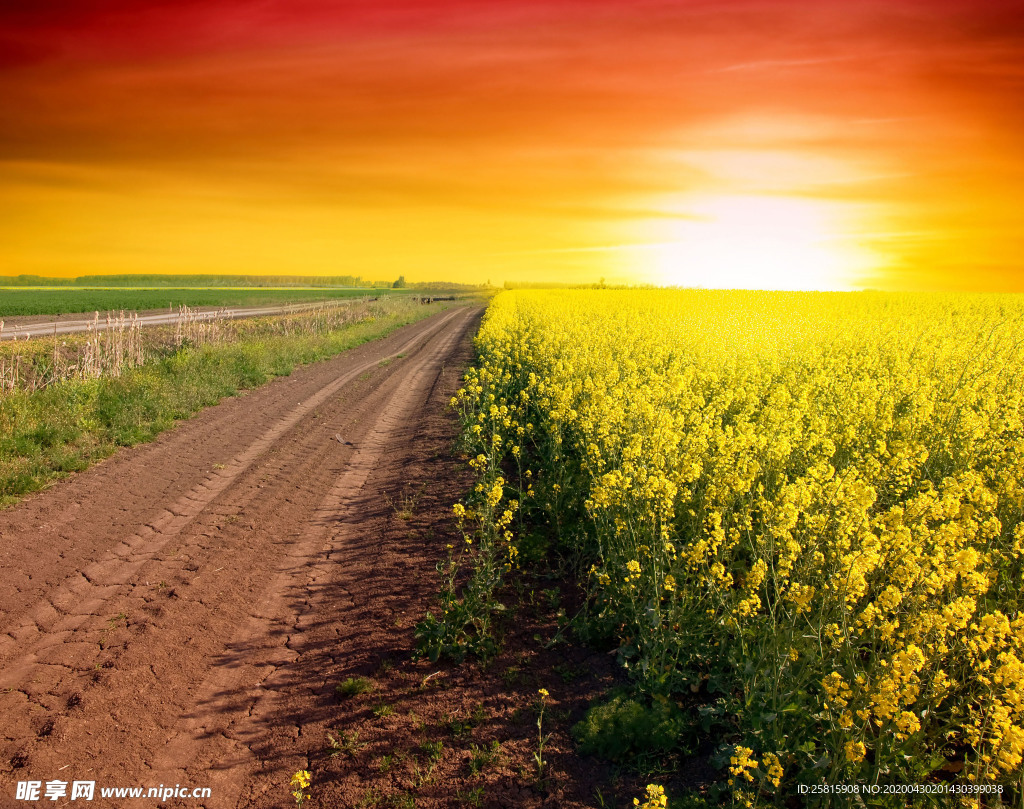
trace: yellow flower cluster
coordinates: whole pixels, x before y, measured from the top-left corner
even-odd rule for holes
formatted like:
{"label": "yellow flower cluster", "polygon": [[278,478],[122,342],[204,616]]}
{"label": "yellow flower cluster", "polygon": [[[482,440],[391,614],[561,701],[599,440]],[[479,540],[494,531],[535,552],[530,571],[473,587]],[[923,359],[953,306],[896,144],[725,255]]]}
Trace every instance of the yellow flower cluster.
{"label": "yellow flower cluster", "polygon": [[668,800],[664,788],[659,785],[649,784],[645,790],[645,797],[642,803],[638,798],[633,798],[633,805],[642,809],[666,809]]}
{"label": "yellow flower cluster", "polygon": [[[758,755],[765,765],[759,789],[777,788],[787,775],[815,766],[816,777],[901,778],[907,783],[929,776],[937,750],[967,751],[963,778],[1010,784],[1019,780],[1024,746],[1024,384],[1024,299],[993,295],[582,290],[505,292],[495,297],[476,342],[480,360],[456,398],[488,476],[478,489],[495,523],[507,489],[565,540],[592,544],[590,586],[595,618],[621,635],[623,659],[654,693],[691,693],[712,674],[728,694],[741,694],[732,709],[755,747],[738,747],[730,767],[734,780],[752,781]],[[568,529],[570,514],[585,521],[585,537]]]}
{"label": "yellow flower cluster", "polygon": [[742,778],[752,782],[754,778],[751,771],[756,771],[759,765],[758,761],[752,757],[753,750],[747,747],[742,746],[738,746],[730,758],[729,766],[729,770],[731,777],[728,783],[732,784],[735,778]]}
{"label": "yellow flower cluster", "polygon": [[310,798],[310,794],[308,790],[311,784],[311,775],[309,771],[305,770],[296,771],[291,777],[289,785],[293,788],[291,793],[297,805],[301,806],[304,802]]}

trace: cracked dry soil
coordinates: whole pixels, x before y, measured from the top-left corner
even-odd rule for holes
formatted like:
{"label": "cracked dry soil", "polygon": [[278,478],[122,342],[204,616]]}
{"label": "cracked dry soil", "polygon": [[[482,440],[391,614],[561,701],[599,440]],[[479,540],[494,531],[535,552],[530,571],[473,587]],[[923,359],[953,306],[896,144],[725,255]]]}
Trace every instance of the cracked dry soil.
{"label": "cracked dry soil", "polygon": [[[38,805],[241,807],[294,807],[287,780],[297,769],[313,770],[312,807],[397,806],[591,806],[597,783],[609,789],[607,772],[574,759],[566,729],[611,677],[608,657],[571,649],[548,661],[510,632],[508,648],[490,670],[412,663],[413,629],[439,588],[435,565],[454,538],[449,508],[472,481],[452,449],[458,426],[446,405],[461,379],[482,310],[456,307],[201,412],[149,444],[129,449],[0,513],[0,807],[34,805],[15,799],[15,784],[25,780],[96,781],[95,801],[43,800]],[[207,799],[102,800],[99,786],[209,786]],[[547,778],[531,777],[537,687],[551,689]],[[368,677],[373,690],[352,699],[339,699],[334,686],[352,676]],[[551,668],[587,675],[571,686],[549,677]],[[551,616],[519,621],[519,634],[533,633]]]}

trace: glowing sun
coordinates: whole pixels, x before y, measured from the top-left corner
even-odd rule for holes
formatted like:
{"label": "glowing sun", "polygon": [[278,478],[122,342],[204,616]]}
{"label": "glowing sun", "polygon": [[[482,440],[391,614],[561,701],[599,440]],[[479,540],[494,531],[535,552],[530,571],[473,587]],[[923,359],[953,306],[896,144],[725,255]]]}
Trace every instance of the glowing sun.
{"label": "glowing sun", "polygon": [[851,229],[841,216],[842,212],[828,202],[796,197],[768,196],[716,196],[685,199],[671,205],[667,219],[655,226],[665,237],[652,246],[643,260],[648,265],[645,269],[666,286],[790,290],[843,290],[857,287],[857,280],[876,263],[874,257],[850,238]]}

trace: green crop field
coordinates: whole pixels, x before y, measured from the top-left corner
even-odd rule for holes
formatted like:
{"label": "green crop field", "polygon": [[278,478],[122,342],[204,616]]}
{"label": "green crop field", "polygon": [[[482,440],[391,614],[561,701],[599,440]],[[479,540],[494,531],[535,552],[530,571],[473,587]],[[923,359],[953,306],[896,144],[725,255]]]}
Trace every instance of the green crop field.
{"label": "green crop field", "polygon": [[84,313],[124,310],[142,310],[208,306],[256,306],[328,300],[402,293],[384,289],[301,289],[205,288],[171,288],[151,289],[129,288],[29,288],[7,289],[0,288],[0,318],[21,315]]}

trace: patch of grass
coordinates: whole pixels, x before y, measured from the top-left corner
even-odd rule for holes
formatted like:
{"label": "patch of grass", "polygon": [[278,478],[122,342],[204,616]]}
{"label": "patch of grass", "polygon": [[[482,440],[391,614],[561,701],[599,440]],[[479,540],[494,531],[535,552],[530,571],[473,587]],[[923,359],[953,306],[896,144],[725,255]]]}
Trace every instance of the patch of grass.
{"label": "patch of grass", "polygon": [[486,718],[486,712],[482,703],[478,703],[468,716],[463,717],[460,713],[442,715],[441,722],[449,734],[457,738],[469,735],[473,729],[482,724]]}
{"label": "patch of grass", "polygon": [[380,703],[372,709],[373,715],[377,718],[385,718],[393,715],[394,711],[393,707],[386,703]]}
{"label": "patch of grass", "polygon": [[393,511],[396,517],[404,521],[410,521],[415,513],[415,509],[419,498],[422,493],[422,488],[421,491],[414,494],[403,493],[397,499],[385,498],[385,502]]}
{"label": "patch of grass", "polygon": [[356,809],[367,809],[381,805],[383,798],[376,788],[369,788],[363,795],[356,805]]}
{"label": "patch of grass", "polygon": [[461,803],[468,806],[477,807],[483,806],[484,792],[484,788],[481,784],[473,788],[464,790],[460,789],[456,790],[456,800]]}
{"label": "patch of grass", "polygon": [[347,699],[372,691],[375,687],[375,683],[370,679],[363,677],[349,677],[335,686],[335,693],[341,699]]}
{"label": "patch of grass", "polygon": [[431,761],[439,761],[443,754],[443,750],[444,746],[442,741],[437,740],[435,741],[425,741],[420,746],[421,751],[428,755]]}
{"label": "patch of grass", "polygon": [[433,775],[438,763],[437,760],[431,759],[425,769],[421,769],[418,763],[413,758],[413,786],[418,789],[432,781]]}
{"label": "patch of grass", "polygon": [[[425,689],[431,681],[435,681],[434,684],[438,685],[444,681],[444,672],[440,671],[436,671],[423,677],[418,688],[421,690]],[[441,678],[439,679],[435,680],[435,678]]]}
{"label": "patch of grass", "polygon": [[471,776],[475,776],[481,773],[484,768],[500,760],[501,752],[501,743],[494,739],[489,746],[479,746],[475,744],[470,744],[470,750],[469,771]]}
{"label": "patch of grass", "polygon": [[360,749],[366,745],[358,741],[359,735],[358,731],[343,732],[337,737],[329,730],[326,735],[327,739],[326,749],[332,758],[342,754],[352,756]]}
{"label": "patch of grass", "polygon": [[408,716],[412,723],[415,730],[422,731],[425,729],[426,725],[425,721],[416,714],[414,710],[410,709],[408,713]]}

